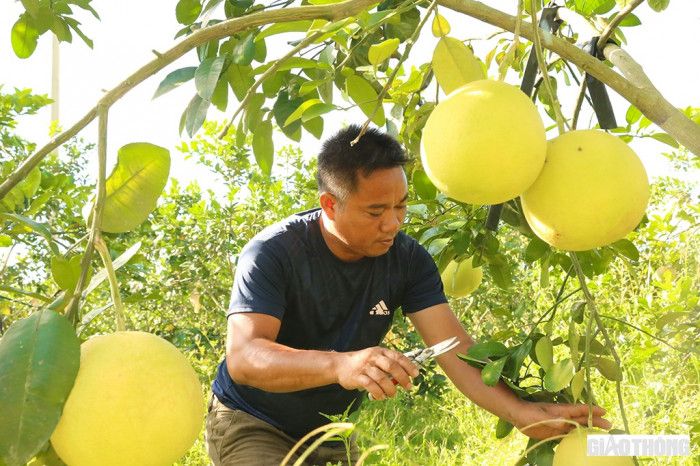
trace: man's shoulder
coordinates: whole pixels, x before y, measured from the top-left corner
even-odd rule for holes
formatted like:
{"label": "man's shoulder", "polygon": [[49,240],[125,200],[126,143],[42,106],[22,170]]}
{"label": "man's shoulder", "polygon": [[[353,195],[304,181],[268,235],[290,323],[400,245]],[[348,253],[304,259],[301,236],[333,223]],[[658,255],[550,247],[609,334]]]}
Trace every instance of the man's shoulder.
{"label": "man's shoulder", "polygon": [[289,216],[264,228],[251,239],[246,246],[246,248],[256,247],[261,248],[271,248],[277,250],[281,250],[292,251],[308,242],[315,233],[315,230],[320,213],[320,208],[316,208],[305,211],[296,213]]}

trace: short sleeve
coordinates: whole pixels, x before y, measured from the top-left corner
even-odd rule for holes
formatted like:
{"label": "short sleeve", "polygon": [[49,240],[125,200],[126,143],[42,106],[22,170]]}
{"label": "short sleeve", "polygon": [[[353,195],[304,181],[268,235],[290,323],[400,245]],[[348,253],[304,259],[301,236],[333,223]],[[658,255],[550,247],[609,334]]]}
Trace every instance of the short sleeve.
{"label": "short sleeve", "polygon": [[280,255],[276,254],[273,245],[266,241],[258,241],[254,240],[246,245],[242,251],[237,264],[227,317],[232,314],[250,312],[266,314],[281,319],[285,311],[285,278]]}
{"label": "short sleeve", "polygon": [[419,311],[432,306],[448,302],[444,292],[442,281],[437,267],[433,259],[424,247],[416,242],[413,248],[408,269],[408,274],[405,292],[401,306],[404,313],[409,313]]}

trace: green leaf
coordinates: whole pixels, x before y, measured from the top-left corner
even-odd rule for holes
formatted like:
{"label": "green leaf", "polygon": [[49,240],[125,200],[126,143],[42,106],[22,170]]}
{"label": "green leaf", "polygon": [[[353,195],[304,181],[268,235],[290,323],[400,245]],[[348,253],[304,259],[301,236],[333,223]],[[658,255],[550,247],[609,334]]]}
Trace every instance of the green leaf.
{"label": "green leaf", "polygon": [[601,374],[606,378],[612,381],[622,381],[622,372],[620,368],[615,361],[610,359],[601,357],[597,357],[595,360],[595,366]]}
{"label": "green leaf", "polygon": [[300,105],[285,121],[284,126],[287,126],[295,121],[302,119],[302,121],[308,121],[326,113],[336,108],[332,105],[327,104],[318,99],[309,99]]}
{"label": "green leaf", "polygon": [[423,169],[417,169],[413,171],[412,179],[412,183],[416,193],[419,198],[424,199],[434,199],[437,194],[437,188],[433,184]]}
{"label": "green leaf", "polygon": [[572,378],[570,386],[574,400],[574,402],[580,400],[584,385],[584,369],[580,369]]}
{"label": "green leaf", "polygon": [[543,379],[543,385],[545,389],[550,392],[557,392],[563,389],[569,385],[574,375],[574,367],[572,362],[569,358],[552,365],[546,373]]}
{"label": "green leaf", "polygon": [[625,239],[621,239],[611,245],[611,246],[615,251],[624,256],[630,259],[635,262],[639,260],[639,252],[636,247],[631,241]]}
{"label": "green leaf", "polygon": [[199,16],[202,10],[202,5],[199,0],[179,0],[176,6],[176,18],[179,23],[184,25],[188,25],[193,23]]}
{"label": "green leaf", "polygon": [[0,424],[0,462],[9,465],[22,465],[42,449],[56,427],[64,404],[71,390],[78,371],[80,355],[80,344],[70,323],[66,318],[49,310],[40,310],[26,318],[14,322],[0,340],[0,410],[2,417]]}
{"label": "green leaf", "polygon": [[88,47],[93,48],[93,41],[85,35],[79,27],[78,27],[80,23],[71,17],[63,17],[64,21],[68,24],[70,28],[74,30],[78,35],[85,43]]}
{"label": "green leaf", "polygon": [[505,356],[508,352],[507,348],[503,343],[496,341],[485,341],[473,345],[468,349],[467,354],[469,356],[479,360],[484,360],[488,358],[499,357]]}
{"label": "green leaf", "polygon": [[535,346],[535,352],[537,359],[538,364],[546,371],[553,365],[553,346],[551,340],[546,336],[540,338],[537,342]]}
{"label": "green leaf", "polygon": [[39,34],[29,15],[23,14],[12,27],[11,34],[11,45],[16,56],[23,59],[32,55],[36,48],[38,40]]}
{"label": "green leaf", "polygon": [[660,12],[664,10],[669,6],[670,0],[647,0],[648,4],[649,4],[650,8],[657,12]]}
{"label": "green leaf", "polygon": [[306,120],[307,119],[302,118],[302,126],[317,139],[320,139],[322,135],[324,126],[324,120],[320,117],[310,119]]}
{"label": "green leaf", "polygon": [[481,374],[482,381],[488,386],[493,386],[497,384],[501,375],[504,366],[508,357],[503,357],[494,361],[491,361],[482,369]]}
{"label": "green leaf", "polygon": [[514,428],[513,424],[509,423],[501,418],[499,418],[496,425],[495,430],[496,438],[499,439],[505,438]]}
{"label": "green leaf", "polygon": [[209,58],[203,61],[196,70],[194,76],[197,92],[203,100],[210,101],[215,89],[224,64],[225,58],[224,56],[217,56],[219,57]]}
{"label": "green leaf", "polygon": [[448,35],[451,29],[449,22],[443,16],[436,12],[432,25],[432,33],[435,37],[439,38]]}
{"label": "green leaf", "polygon": [[40,5],[39,0],[21,0],[21,2],[26,11],[32,16],[35,17],[39,14],[40,10]]}
{"label": "green leaf", "polygon": [[130,231],[142,223],[156,206],[156,202],[162,191],[168,179],[170,167],[170,154],[168,150],[162,147],[148,143],[131,143],[119,148],[116,166],[106,182],[106,195],[102,223],[102,230],[111,233],[120,233]]}
{"label": "green leaf", "polygon": [[223,78],[220,78],[217,83],[211,98],[211,102],[216,108],[222,112],[226,110],[228,101],[228,90],[229,86],[227,80]]}
{"label": "green leaf", "polygon": [[511,357],[512,365],[511,367],[510,378],[514,380],[518,378],[520,371],[521,366],[522,366],[525,359],[531,351],[533,342],[531,339],[527,339],[527,340],[518,346],[516,350],[512,352]]}
{"label": "green leaf", "polygon": [[266,99],[264,95],[259,93],[252,94],[248,104],[246,105],[245,116],[245,127],[249,131],[254,132],[262,119],[263,111],[261,110]]}
{"label": "green leaf", "polygon": [[297,107],[303,103],[303,99],[299,98],[291,99],[286,91],[283,91],[278,94],[277,100],[273,106],[273,115],[277,124],[285,135],[292,140],[299,142],[301,138],[301,122],[297,121],[285,127],[284,123],[291,113],[295,111]]}
{"label": "green leaf", "polygon": [[581,14],[585,16],[600,15],[610,11],[616,4],[615,0],[574,0],[574,9]]}
{"label": "green leaf", "polygon": [[254,59],[255,51],[255,46],[254,39],[252,34],[248,34],[244,39],[236,42],[231,53],[233,63],[239,65],[250,65]]}
{"label": "green leaf", "polygon": [[194,78],[197,67],[185,67],[173,71],[164,78],[159,85],[152,98],[154,99],[178,87],[182,84],[191,80]]}
{"label": "green leaf", "polygon": [[626,113],[626,119],[627,123],[631,125],[638,121],[641,117],[642,115],[641,111],[634,106],[630,105]]}
{"label": "green leaf", "polygon": [[13,238],[9,236],[4,234],[0,234],[0,247],[8,247],[12,245],[13,243]]}
{"label": "green leaf", "polygon": [[622,20],[619,24],[620,27],[631,27],[638,26],[642,24],[639,18],[635,15],[631,13],[628,13]]}
{"label": "green leaf", "polygon": [[205,121],[208,109],[211,104],[210,101],[202,99],[199,95],[195,95],[190,102],[186,110],[185,128],[189,136],[193,137],[195,133],[199,130]]}
{"label": "green leaf", "polygon": [[382,104],[377,107],[378,101],[378,95],[370,83],[363,78],[357,75],[351,75],[346,80],[346,89],[349,96],[352,101],[357,104],[364,114],[369,118],[371,118],[372,122],[378,126],[383,126],[386,120]]}
{"label": "green leaf", "polygon": [[37,222],[27,217],[17,214],[0,212],[0,218],[18,223],[28,232],[34,232],[40,235],[46,239],[50,248],[55,255],[59,254],[58,247],[53,240],[51,232],[48,225]]}
{"label": "green leaf", "polygon": [[52,277],[61,290],[74,290],[78,282],[81,272],[81,262],[82,256],[76,255],[70,258],[65,258],[61,256],[53,256],[51,259],[51,269]]}
{"label": "green leaf", "polygon": [[51,29],[54,33],[59,41],[71,43],[72,41],[72,34],[69,28],[67,23],[60,16],[55,16],[53,21],[51,25]]}
{"label": "green leaf", "polygon": [[474,55],[470,48],[457,39],[449,37],[442,37],[438,43],[434,51],[432,59],[432,67],[439,85],[440,85],[446,94],[448,94],[465,84],[477,80],[485,79],[484,71],[481,64]]}
{"label": "green leaf", "polygon": [[273,163],[274,153],[274,146],[272,138],[272,123],[268,120],[267,120],[260,123],[260,124],[253,134],[252,149],[256,160],[263,173],[270,176]]}
{"label": "green leaf", "polygon": [[683,312],[675,311],[673,312],[669,312],[664,314],[658,318],[655,325],[658,330],[662,330],[665,326],[673,323],[682,318],[691,315],[687,312]]}
{"label": "green leaf", "polygon": [[488,268],[489,274],[491,278],[500,288],[505,289],[509,288],[513,284],[511,271],[508,264],[500,263],[489,263]]}
{"label": "green leaf", "polygon": [[655,133],[651,135],[651,137],[656,140],[663,143],[675,148],[679,148],[679,144],[678,143],[673,137],[666,133]]}
{"label": "green leaf", "polygon": [[530,263],[535,261],[543,257],[547,252],[551,250],[550,246],[546,243],[537,237],[533,237],[527,247],[525,251],[524,257],[526,262]]}
{"label": "green leaf", "polygon": [[250,87],[254,84],[254,80],[252,76],[252,69],[250,66],[246,66],[231,64],[224,73],[238,101],[242,101],[247,93]]}
{"label": "green leaf", "polygon": [[393,38],[384,41],[378,44],[371,45],[368,52],[368,56],[369,62],[373,65],[378,65],[391,57],[398,48],[400,43],[398,38]]}
{"label": "green leaf", "polygon": [[274,24],[263,30],[255,37],[255,41],[259,41],[269,36],[282,33],[295,32],[304,32],[308,30],[312,23],[312,20],[301,20],[297,21],[293,21]]}

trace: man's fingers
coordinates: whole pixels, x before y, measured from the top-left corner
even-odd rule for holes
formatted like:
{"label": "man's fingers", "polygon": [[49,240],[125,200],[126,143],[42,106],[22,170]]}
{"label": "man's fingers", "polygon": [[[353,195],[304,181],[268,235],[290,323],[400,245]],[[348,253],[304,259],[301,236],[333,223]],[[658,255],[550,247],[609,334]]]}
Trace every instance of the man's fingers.
{"label": "man's fingers", "polygon": [[411,384],[410,375],[406,369],[402,366],[398,360],[385,356],[383,356],[377,359],[377,364],[380,369],[399,383],[406,389],[410,389]]}
{"label": "man's fingers", "polygon": [[382,370],[378,367],[374,366],[367,369],[366,373],[381,389],[383,391],[384,397],[393,397],[396,393],[396,388],[390,377],[386,372]]}
{"label": "man's fingers", "polygon": [[[571,417],[588,415],[588,405],[584,404],[576,404],[574,405],[568,405],[571,406],[570,413],[571,411]],[[593,416],[602,416],[606,414],[606,410],[601,407],[597,406],[592,406]]]}
{"label": "man's fingers", "polygon": [[372,399],[377,400],[382,400],[386,397],[381,387],[372,379],[366,375],[361,375],[357,378],[363,388],[370,394]]}

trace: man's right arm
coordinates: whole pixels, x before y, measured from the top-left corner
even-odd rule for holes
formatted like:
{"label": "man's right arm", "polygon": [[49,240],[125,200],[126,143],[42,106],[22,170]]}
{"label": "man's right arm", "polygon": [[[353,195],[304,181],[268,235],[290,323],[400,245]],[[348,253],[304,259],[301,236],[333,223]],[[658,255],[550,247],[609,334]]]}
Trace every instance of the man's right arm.
{"label": "man's right arm", "polygon": [[280,320],[272,316],[259,313],[233,313],[228,318],[226,353],[227,368],[230,376],[235,382],[271,392],[290,392],[337,383],[347,389],[363,389],[371,393],[375,400],[395,396],[396,388],[390,378],[396,379],[406,390],[410,388],[410,377],[418,376],[418,370],[412,362],[400,353],[382,347],[373,347],[358,351],[337,353],[328,351],[299,350],[275,342],[280,328]]}

